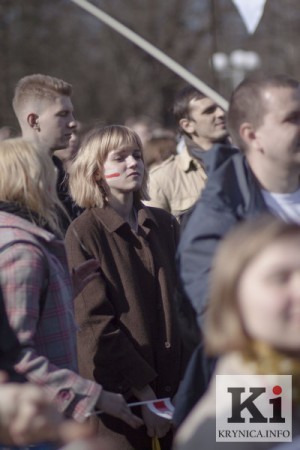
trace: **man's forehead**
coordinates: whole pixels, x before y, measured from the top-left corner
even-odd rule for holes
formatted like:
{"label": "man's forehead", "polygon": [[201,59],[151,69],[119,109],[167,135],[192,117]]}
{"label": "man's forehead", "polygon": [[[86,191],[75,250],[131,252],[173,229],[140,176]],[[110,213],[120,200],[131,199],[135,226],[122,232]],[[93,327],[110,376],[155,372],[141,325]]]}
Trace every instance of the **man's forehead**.
{"label": "man's forehead", "polygon": [[201,113],[212,107],[213,107],[217,106],[215,102],[211,99],[207,97],[204,97],[200,99],[195,98],[191,100],[189,105],[190,107],[190,111],[194,111],[196,110]]}
{"label": "man's forehead", "polygon": [[73,105],[70,97],[68,96],[63,95],[59,95],[53,98],[45,98],[40,101],[40,106],[42,110],[50,110],[55,113],[56,112],[67,110],[68,111],[73,111]]}
{"label": "man's forehead", "polygon": [[300,106],[300,88],[282,87],[272,87],[266,88],[262,93],[262,98],[265,103],[265,106],[272,109],[275,105],[283,107],[287,106],[287,102],[292,103],[296,106],[298,103]]}

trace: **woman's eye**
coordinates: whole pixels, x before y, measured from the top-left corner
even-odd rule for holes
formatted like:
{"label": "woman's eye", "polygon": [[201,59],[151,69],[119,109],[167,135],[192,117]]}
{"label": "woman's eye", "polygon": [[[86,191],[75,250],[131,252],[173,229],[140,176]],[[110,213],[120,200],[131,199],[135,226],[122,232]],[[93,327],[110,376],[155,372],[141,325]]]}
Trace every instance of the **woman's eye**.
{"label": "woman's eye", "polygon": [[290,273],[288,272],[281,272],[279,273],[273,274],[270,278],[271,282],[272,282],[275,284],[283,284],[289,281],[290,277]]}

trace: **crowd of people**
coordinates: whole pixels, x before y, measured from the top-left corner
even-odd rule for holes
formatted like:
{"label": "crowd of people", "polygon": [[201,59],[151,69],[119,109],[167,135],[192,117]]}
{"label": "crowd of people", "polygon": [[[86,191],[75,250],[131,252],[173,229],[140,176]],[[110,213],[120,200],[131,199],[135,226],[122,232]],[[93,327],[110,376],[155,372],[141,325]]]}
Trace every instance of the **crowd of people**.
{"label": "crowd of people", "polygon": [[[227,114],[212,100],[192,86],[185,86],[174,98],[173,112],[180,137],[146,118],[129,118],[126,124],[96,125],[87,130],[75,120],[71,84],[47,75],[35,74],[24,77],[17,83],[12,103],[21,131],[21,137],[10,137],[4,125],[0,143],[0,449],[42,449],[123,450],[203,450],[223,447],[275,449],[274,442],[236,443],[216,443],[216,401],[216,375],[293,375],[293,436],[300,434],[299,417],[300,336],[299,331],[300,291],[300,263],[298,247],[300,243],[300,83],[287,75],[259,75],[244,80],[232,93]],[[170,397],[175,407],[172,421],[153,413],[146,404]]]}

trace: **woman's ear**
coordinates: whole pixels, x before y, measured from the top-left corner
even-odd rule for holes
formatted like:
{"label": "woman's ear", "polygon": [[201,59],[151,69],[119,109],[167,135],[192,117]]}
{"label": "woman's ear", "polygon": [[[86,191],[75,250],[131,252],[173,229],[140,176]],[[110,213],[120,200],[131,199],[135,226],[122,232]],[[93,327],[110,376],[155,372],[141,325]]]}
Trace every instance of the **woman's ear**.
{"label": "woman's ear", "polygon": [[97,182],[101,180],[102,178],[102,173],[98,167],[94,173],[94,178]]}
{"label": "woman's ear", "polygon": [[94,174],[94,179],[100,190],[104,200],[108,199],[107,198],[107,193],[109,189],[105,180],[103,177],[102,171],[98,168],[97,168]]}

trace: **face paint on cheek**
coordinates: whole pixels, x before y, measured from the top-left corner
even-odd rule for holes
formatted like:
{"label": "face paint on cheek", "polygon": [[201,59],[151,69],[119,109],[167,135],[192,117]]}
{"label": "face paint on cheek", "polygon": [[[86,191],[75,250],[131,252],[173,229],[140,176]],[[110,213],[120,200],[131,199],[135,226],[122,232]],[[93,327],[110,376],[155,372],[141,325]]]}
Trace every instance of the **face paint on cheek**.
{"label": "face paint on cheek", "polygon": [[116,172],[112,172],[114,173],[109,173],[104,175],[106,179],[116,178],[120,177],[120,173]]}

